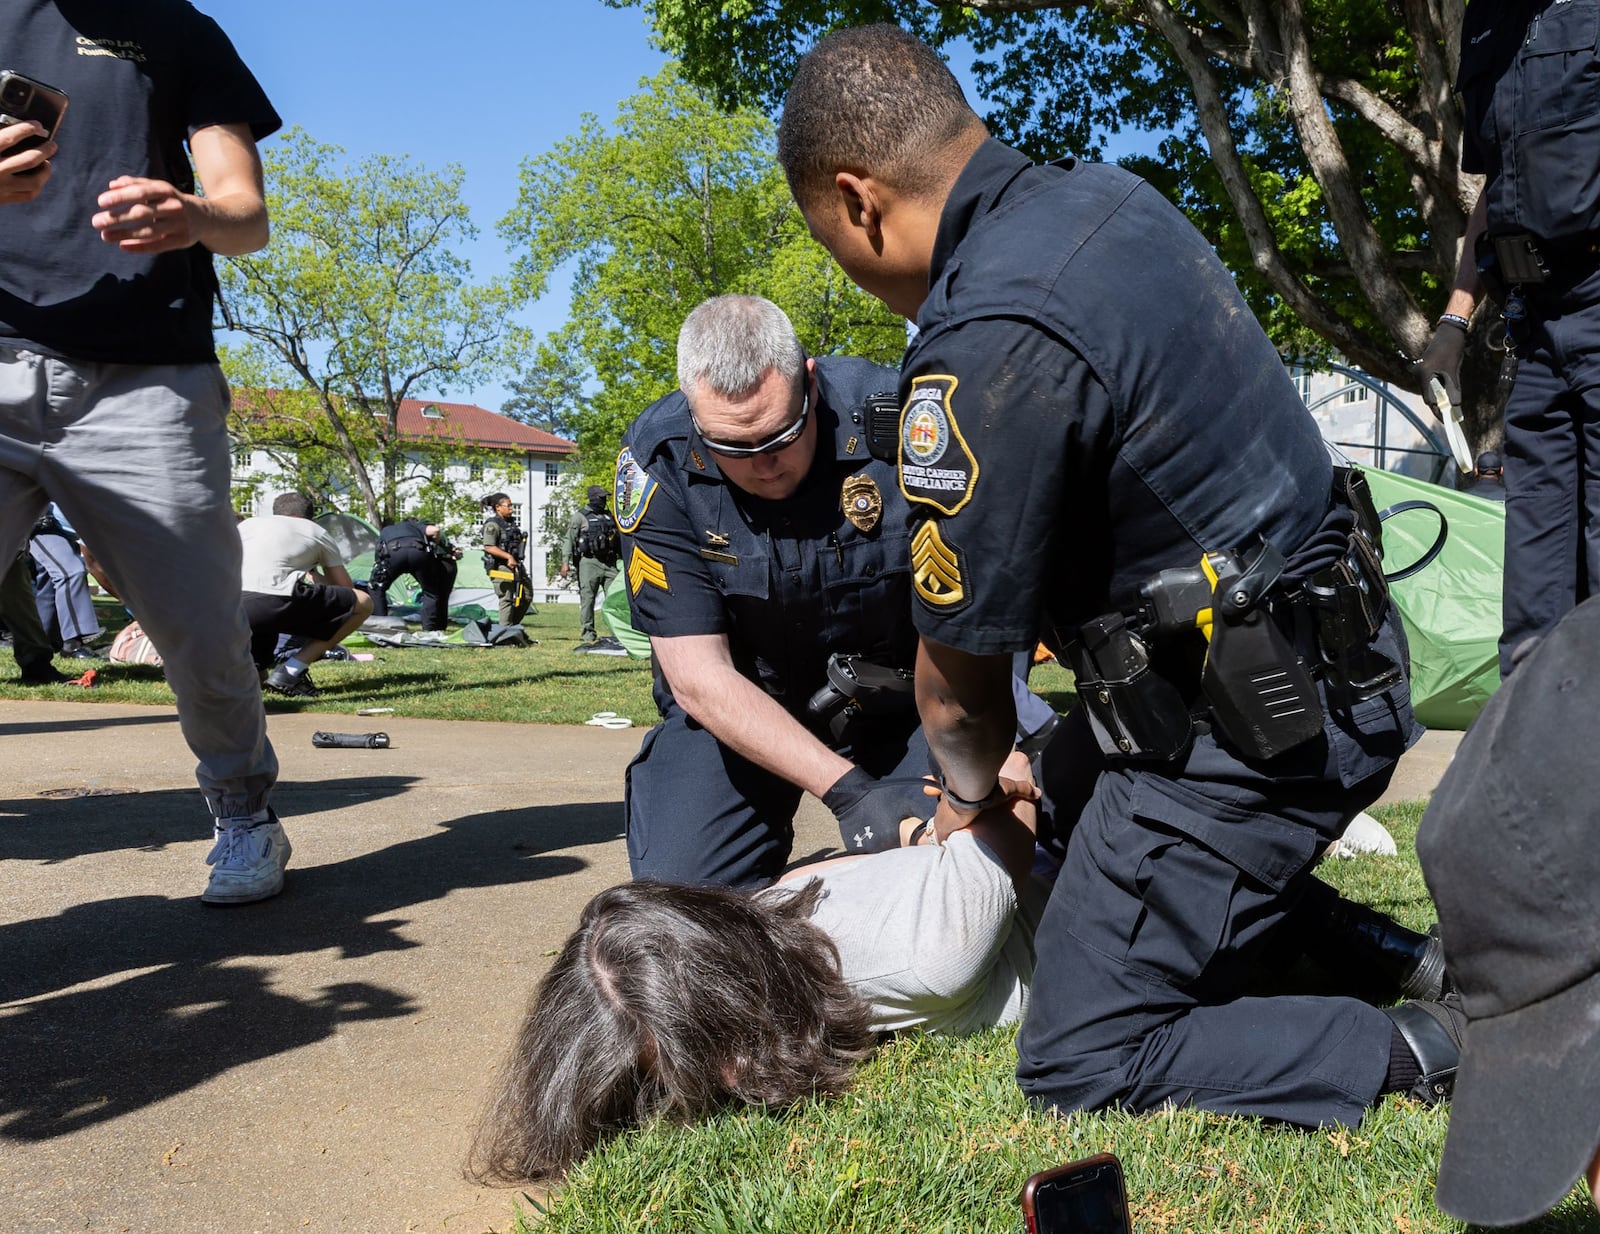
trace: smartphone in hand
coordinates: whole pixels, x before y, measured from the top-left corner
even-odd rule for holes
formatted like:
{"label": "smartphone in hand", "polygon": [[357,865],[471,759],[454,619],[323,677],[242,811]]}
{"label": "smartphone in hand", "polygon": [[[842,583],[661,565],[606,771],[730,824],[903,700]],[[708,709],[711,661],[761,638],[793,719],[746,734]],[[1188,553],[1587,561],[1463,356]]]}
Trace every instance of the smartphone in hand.
{"label": "smartphone in hand", "polygon": [[[54,138],[67,108],[68,96],[62,91],[12,70],[0,71],[0,127],[37,120],[46,135],[26,138],[10,149],[9,154],[37,147]],[[38,174],[38,168],[17,174],[26,175]]]}
{"label": "smartphone in hand", "polygon": [[1026,1181],[1022,1197],[1026,1234],[1132,1234],[1121,1164],[1112,1154],[1099,1154],[1094,1156],[1035,1174]]}

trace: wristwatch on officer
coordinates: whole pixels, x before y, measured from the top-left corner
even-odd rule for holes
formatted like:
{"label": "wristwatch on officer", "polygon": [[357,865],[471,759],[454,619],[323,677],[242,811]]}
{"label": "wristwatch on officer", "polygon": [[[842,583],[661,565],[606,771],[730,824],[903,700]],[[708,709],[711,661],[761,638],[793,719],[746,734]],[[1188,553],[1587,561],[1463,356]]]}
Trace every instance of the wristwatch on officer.
{"label": "wristwatch on officer", "polygon": [[979,799],[969,800],[961,797],[948,788],[944,775],[940,773],[939,786],[944,800],[950,804],[957,812],[965,814],[975,814],[1002,804],[1008,798],[1008,794],[997,777],[991,790]]}

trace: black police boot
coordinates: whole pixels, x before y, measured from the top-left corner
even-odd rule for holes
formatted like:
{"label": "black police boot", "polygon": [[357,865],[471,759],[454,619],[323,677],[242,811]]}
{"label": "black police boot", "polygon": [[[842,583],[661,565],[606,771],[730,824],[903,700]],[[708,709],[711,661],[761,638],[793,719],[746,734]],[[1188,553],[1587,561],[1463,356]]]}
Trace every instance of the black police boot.
{"label": "black police boot", "polygon": [[1305,950],[1313,959],[1346,980],[1357,990],[1384,1001],[1395,997],[1435,1002],[1454,988],[1446,967],[1437,924],[1424,934],[1412,931],[1375,909],[1335,896],[1307,927]]}
{"label": "black police boot", "polygon": [[1449,1100],[1452,1095],[1466,1021],[1458,996],[1450,995],[1439,1001],[1410,1001],[1384,1011],[1414,1058],[1417,1069],[1416,1079],[1406,1087],[1394,1089],[1428,1105],[1439,1105]]}

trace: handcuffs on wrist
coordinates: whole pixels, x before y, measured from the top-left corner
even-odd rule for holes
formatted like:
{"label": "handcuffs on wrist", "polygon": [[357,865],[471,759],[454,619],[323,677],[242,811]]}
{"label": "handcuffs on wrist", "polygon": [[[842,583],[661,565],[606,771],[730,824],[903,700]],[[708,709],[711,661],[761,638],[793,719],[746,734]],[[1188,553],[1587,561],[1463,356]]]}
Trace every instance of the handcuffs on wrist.
{"label": "handcuffs on wrist", "polygon": [[1007,798],[1008,794],[997,777],[992,789],[980,799],[974,800],[964,799],[948,788],[942,774],[938,782],[944,800],[961,813],[978,813],[1002,804]]}

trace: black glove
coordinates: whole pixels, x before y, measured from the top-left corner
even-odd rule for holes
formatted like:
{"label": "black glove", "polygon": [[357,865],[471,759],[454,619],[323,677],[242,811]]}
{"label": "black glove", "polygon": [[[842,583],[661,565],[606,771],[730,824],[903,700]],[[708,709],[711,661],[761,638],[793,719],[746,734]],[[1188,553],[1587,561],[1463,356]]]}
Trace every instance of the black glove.
{"label": "black glove", "polygon": [[936,802],[923,791],[928,782],[919,778],[905,777],[877,780],[860,768],[852,768],[823,795],[822,801],[838,820],[843,847],[851,853],[877,852],[900,846],[900,821],[906,817],[927,818],[933,814]]}
{"label": "black glove", "polygon": [[1459,407],[1461,400],[1460,376],[1468,332],[1456,321],[1444,319],[1438,323],[1433,337],[1420,358],[1417,365],[1423,384],[1423,398],[1435,415],[1442,420],[1446,409],[1438,405],[1434,381],[1442,385],[1445,397],[1452,406]]}

